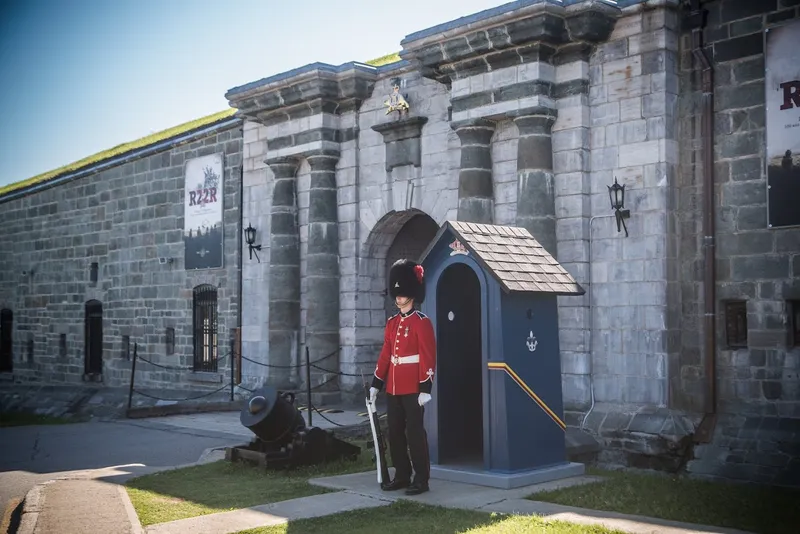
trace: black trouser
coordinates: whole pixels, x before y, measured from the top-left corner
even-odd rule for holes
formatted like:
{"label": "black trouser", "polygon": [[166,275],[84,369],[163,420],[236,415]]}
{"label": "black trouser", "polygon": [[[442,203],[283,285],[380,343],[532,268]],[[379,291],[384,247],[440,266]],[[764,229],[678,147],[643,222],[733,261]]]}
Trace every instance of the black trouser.
{"label": "black trouser", "polygon": [[428,483],[430,470],[427,437],[423,423],[424,407],[418,405],[418,393],[406,395],[395,395],[387,394],[387,411],[390,453],[395,470],[395,481],[410,481],[412,464],[414,471],[414,483]]}

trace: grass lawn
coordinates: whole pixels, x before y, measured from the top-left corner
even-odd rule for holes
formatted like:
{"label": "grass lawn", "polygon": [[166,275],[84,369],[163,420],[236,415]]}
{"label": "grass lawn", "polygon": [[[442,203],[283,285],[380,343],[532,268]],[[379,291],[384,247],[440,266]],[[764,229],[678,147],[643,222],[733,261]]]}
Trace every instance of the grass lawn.
{"label": "grass lawn", "polygon": [[66,424],[80,422],[84,419],[65,417],[59,417],[37,414],[26,412],[15,412],[0,412],[0,427],[26,426],[29,425],[43,425]]}
{"label": "grass lawn", "polygon": [[800,491],[777,488],[696,480],[673,476],[587,469],[587,474],[598,475],[608,478],[604,482],[533,494],[528,499],[592,509],[647,516],[671,520],[739,529],[766,534],[795,532],[800,521]]}
{"label": "grass lawn", "polygon": [[246,530],[236,534],[374,534],[378,532],[382,534],[441,533],[500,534],[616,534],[620,531],[611,530],[597,526],[587,526],[555,521],[549,522],[533,516],[514,516],[427,506],[407,501],[398,501],[389,506],[341,513],[319,518],[299,520],[283,525]]}
{"label": "grass lawn", "polygon": [[352,442],[362,447],[362,453],[357,461],[343,461],[318,467],[307,467],[291,472],[268,472],[250,465],[220,461],[208,464],[150,474],[130,480],[126,485],[129,496],[143,526],[214,513],[329,492],[324,488],[312,486],[307,481],[311,478],[358,472],[374,469],[371,450],[364,450],[365,442]]}

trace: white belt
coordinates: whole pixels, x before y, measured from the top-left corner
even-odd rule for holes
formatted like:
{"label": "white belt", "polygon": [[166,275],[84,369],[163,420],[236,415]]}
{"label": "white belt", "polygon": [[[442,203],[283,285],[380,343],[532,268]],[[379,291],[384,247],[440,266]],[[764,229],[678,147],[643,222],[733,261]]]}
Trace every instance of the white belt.
{"label": "white belt", "polygon": [[416,355],[402,356],[403,357],[392,356],[391,361],[394,365],[414,363],[419,363],[419,356],[417,353]]}

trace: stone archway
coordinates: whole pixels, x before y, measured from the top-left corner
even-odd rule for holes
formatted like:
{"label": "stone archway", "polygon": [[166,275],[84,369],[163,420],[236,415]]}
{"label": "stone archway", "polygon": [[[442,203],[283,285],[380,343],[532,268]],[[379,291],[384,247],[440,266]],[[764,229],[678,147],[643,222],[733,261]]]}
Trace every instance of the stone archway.
{"label": "stone archway", "polygon": [[376,223],[363,245],[359,262],[359,295],[356,313],[358,326],[355,330],[356,349],[355,362],[375,362],[383,341],[383,332],[388,316],[396,313],[388,296],[387,277],[389,269],[394,261],[400,257],[418,258],[438,232],[440,225],[429,215],[417,208],[398,212],[394,211],[388,213]]}
{"label": "stone archway", "polygon": [[[404,258],[417,261],[438,232],[439,227],[433,219],[425,214],[417,213],[407,220],[396,234],[386,254],[384,265],[384,280],[388,280],[390,267],[398,260]],[[396,312],[393,300],[387,292],[384,305],[387,319]]]}

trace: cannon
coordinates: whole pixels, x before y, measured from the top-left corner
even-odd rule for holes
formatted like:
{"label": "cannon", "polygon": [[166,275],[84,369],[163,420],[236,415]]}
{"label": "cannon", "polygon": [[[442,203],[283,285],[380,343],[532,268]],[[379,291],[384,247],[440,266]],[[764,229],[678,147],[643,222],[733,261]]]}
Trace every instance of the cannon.
{"label": "cannon", "polygon": [[271,386],[265,386],[254,392],[242,409],[240,415],[240,423],[255,434],[255,438],[246,446],[231,447],[226,449],[226,460],[233,462],[240,460],[269,469],[290,469],[302,466],[315,465],[344,459],[353,460],[357,459],[362,451],[359,447],[335,437],[332,432],[315,427],[307,427],[300,412],[295,405],[295,395],[290,392],[280,392]]}

